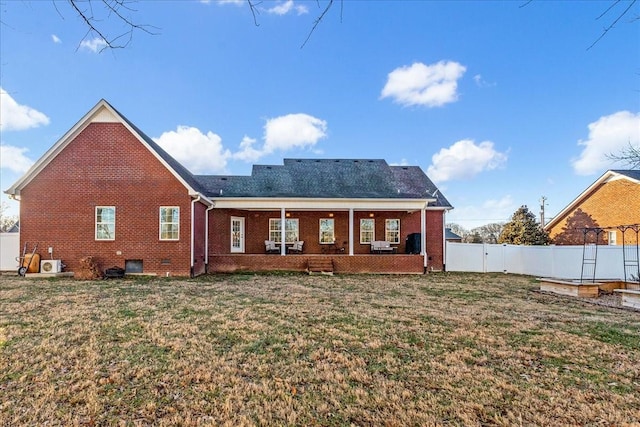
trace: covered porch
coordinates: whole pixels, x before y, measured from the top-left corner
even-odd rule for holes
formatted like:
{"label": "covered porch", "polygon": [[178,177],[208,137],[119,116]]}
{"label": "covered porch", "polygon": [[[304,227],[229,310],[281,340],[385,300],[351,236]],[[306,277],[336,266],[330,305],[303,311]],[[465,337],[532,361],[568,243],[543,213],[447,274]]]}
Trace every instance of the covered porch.
{"label": "covered porch", "polygon": [[[236,200],[225,199],[216,201],[215,208],[211,211],[209,227],[219,232],[217,241],[211,242],[208,258],[208,272],[265,271],[308,271],[310,262],[321,260],[330,260],[335,273],[423,273],[430,267],[440,270],[442,248],[430,248],[429,244],[442,246],[444,218],[442,209],[429,209],[429,199],[355,200],[328,199],[303,200],[281,199],[274,207],[274,200]],[[434,263],[427,252],[431,250],[438,256]],[[409,237],[413,237],[413,247],[408,246]],[[377,243],[383,243],[388,246],[381,249]]]}

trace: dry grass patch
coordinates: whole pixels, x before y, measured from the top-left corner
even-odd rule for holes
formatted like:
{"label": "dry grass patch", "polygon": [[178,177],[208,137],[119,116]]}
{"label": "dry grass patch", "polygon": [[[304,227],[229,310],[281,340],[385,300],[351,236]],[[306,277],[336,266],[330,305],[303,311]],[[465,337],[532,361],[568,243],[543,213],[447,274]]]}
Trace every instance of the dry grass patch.
{"label": "dry grass patch", "polygon": [[467,426],[558,425],[636,425],[640,419],[640,314],[535,292],[538,286],[531,278],[514,275],[442,274],[419,276],[216,275],[190,280],[165,279],[117,280],[90,282],[0,277],[0,425],[234,425],[463,425]]}

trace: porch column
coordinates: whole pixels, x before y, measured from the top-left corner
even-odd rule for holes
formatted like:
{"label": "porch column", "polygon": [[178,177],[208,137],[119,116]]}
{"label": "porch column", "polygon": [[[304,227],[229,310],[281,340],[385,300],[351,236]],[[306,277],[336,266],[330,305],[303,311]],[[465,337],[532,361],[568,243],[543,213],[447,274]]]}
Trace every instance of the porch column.
{"label": "porch column", "polygon": [[286,253],[285,237],[286,229],[286,215],[285,208],[281,208],[281,254],[283,257]]}
{"label": "porch column", "polygon": [[423,255],[423,265],[426,272],[427,262],[426,239],[426,204],[421,210],[421,255]]}
{"label": "porch column", "polygon": [[349,237],[348,235],[349,241],[349,255],[352,256],[354,255],[353,234],[354,230],[354,223],[353,225],[354,217],[354,212],[353,208],[350,208],[349,211]]}

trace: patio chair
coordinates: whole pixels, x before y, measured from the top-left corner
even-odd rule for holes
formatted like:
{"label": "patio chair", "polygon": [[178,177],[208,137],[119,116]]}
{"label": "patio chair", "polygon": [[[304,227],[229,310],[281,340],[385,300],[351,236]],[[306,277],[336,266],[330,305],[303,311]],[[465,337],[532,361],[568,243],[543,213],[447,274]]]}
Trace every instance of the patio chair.
{"label": "patio chair", "polygon": [[288,250],[289,253],[302,253],[303,251],[303,249],[304,241],[297,241],[293,243],[293,244]]}
{"label": "patio chair", "polygon": [[266,240],[265,241],[265,253],[269,254],[270,253],[280,253],[280,249],[276,244],[274,241]]}

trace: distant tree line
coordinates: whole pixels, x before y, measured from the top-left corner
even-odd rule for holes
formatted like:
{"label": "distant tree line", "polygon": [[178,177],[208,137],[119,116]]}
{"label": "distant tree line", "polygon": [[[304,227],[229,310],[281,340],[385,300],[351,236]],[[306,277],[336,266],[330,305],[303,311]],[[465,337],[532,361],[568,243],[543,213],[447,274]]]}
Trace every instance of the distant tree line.
{"label": "distant tree line", "polygon": [[538,223],[534,214],[530,212],[527,206],[523,205],[511,216],[511,220],[505,223],[492,223],[469,230],[455,223],[447,224],[447,228],[450,228],[452,232],[462,237],[462,243],[512,244],[519,245],[546,245],[550,243],[549,235]]}

